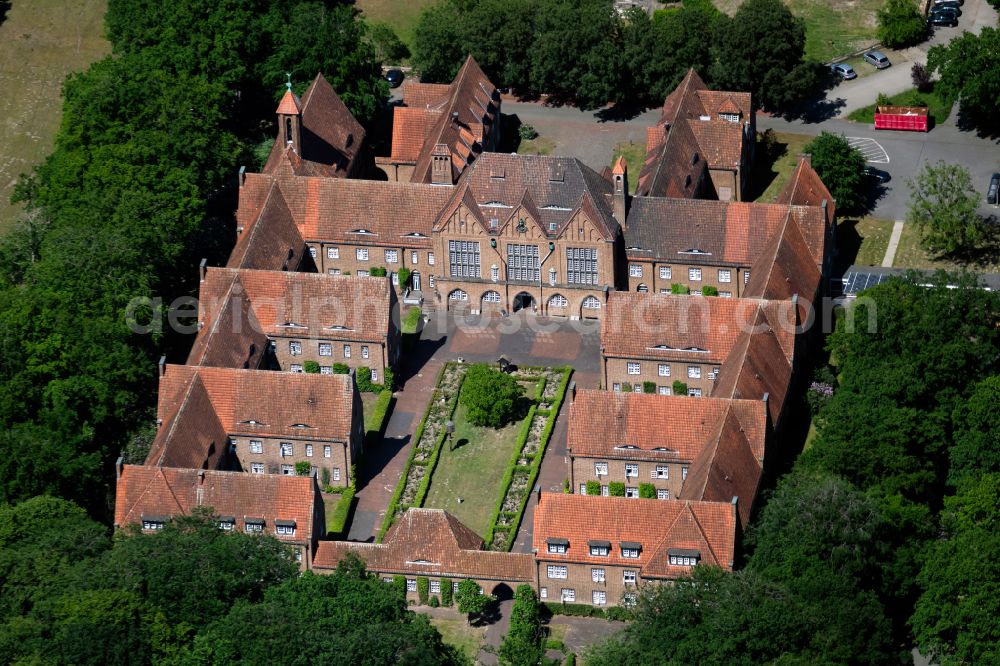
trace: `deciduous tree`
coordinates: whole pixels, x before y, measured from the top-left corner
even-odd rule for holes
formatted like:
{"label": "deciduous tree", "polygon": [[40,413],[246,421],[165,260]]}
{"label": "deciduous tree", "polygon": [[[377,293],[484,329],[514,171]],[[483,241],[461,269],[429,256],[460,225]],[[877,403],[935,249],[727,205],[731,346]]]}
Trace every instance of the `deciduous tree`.
{"label": "deciduous tree", "polygon": [[542,634],[539,615],[538,602],[530,585],[523,584],[517,588],[511,614],[510,627],[499,648],[498,655],[500,663],[506,666],[535,666],[541,663],[544,656],[544,650],[542,646]]}
{"label": "deciduous tree", "polygon": [[482,592],[477,582],[471,579],[465,579],[460,582],[457,591],[454,596],[457,603],[458,611],[468,615],[470,620],[472,615],[478,615],[483,613],[495,599],[492,595],[487,595]]}
{"label": "deciduous tree", "polygon": [[499,428],[510,420],[515,414],[523,393],[521,385],[511,376],[485,364],[475,364],[467,371],[461,388],[460,399],[467,411],[467,417],[472,424],[483,427]]}
{"label": "deciduous tree", "polygon": [[962,112],[980,124],[995,128],[999,122],[997,108],[1000,103],[1000,60],[996,56],[1000,48],[1000,28],[984,27],[979,34],[966,32],[943,45],[932,46],[928,53],[928,69],[940,75],[935,89],[947,96],[959,99]]}
{"label": "deciduous tree", "polygon": [[860,151],[852,147],[843,136],[824,132],[804,147],[803,151],[812,155],[812,165],[836,201],[838,209],[857,212],[862,210],[866,207],[865,185],[863,173],[865,160]]}
{"label": "deciduous tree", "polygon": [[908,183],[912,195],[907,221],[917,226],[921,234],[921,246],[929,252],[936,254],[960,253],[972,249],[983,235],[983,222],[977,213],[979,198],[967,169],[958,164],[949,164],[939,160],[936,164],[926,163],[920,173]]}
{"label": "deciduous tree", "polygon": [[912,45],[921,41],[927,35],[927,25],[926,20],[913,0],[887,0],[886,4],[876,12],[878,27],[877,35],[884,45],[890,48],[898,48]]}

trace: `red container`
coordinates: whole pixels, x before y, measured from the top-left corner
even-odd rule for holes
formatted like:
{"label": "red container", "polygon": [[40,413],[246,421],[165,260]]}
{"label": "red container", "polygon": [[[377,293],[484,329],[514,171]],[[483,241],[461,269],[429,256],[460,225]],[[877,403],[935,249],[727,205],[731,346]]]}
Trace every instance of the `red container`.
{"label": "red container", "polygon": [[882,129],[912,131],[921,131],[925,132],[929,130],[928,117],[928,109],[924,107],[878,106],[875,113],[874,124],[875,129]]}

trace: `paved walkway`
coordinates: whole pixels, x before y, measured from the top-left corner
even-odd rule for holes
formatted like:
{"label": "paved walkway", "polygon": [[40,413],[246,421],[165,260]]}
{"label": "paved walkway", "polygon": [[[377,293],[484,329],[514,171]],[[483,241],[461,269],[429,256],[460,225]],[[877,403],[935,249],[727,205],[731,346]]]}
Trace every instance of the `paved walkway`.
{"label": "paved walkway", "polygon": [[892,267],[894,259],[900,240],[904,225],[903,220],[896,220],[894,224],[888,244],[885,256],[881,265],[883,267]]}

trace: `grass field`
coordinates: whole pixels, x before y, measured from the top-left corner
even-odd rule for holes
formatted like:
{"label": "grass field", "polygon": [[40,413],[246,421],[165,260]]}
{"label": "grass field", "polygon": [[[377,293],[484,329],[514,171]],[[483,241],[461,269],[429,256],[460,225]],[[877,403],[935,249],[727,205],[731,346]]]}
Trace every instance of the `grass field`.
{"label": "grass field", "polygon": [[[787,183],[791,174],[798,162],[798,157],[802,150],[814,137],[806,135],[783,133],[775,133],[776,142],[769,155],[759,138],[750,186],[752,200],[762,202],[771,202],[781,191]],[[753,196],[757,192],[761,193]]]}
{"label": "grass field", "polygon": [[456,449],[451,451],[447,441],[443,447],[423,506],[448,510],[466,525],[484,537],[489,529],[492,514],[501,491],[502,473],[511,458],[521,426],[520,420],[500,429],[480,428],[469,423],[464,405],[460,403],[454,415],[455,431],[452,437]]}
{"label": "grass field", "polygon": [[110,51],[110,46],[102,37],[106,0],[83,0],[72,3],[55,0],[14,1],[5,20],[0,26],[0,86],[5,92],[0,105],[0,117],[4,118],[0,131],[0,233],[9,227],[21,209],[8,203],[20,173],[28,172],[51,152],[61,117],[61,85],[69,72],[81,70]]}
{"label": "grass field", "polygon": [[982,242],[977,258],[964,263],[949,258],[933,257],[921,248],[919,231],[916,226],[907,222],[903,227],[899,245],[894,259],[893,266],[898,268],[937,269],[944,269],[950,271],[959,271],[964,269],[975,272],[1000,272],[1000,240],[995,232]]}
{"label": "grass field", "polygon": [[838,259],[848,263],[870,266],[879,266],[884,258],[893,226],[893,221],[867,216],[859,219],[851,218],[842,219],[838,223],[837,234],[839,255]]}
{"label": "grass field", "polygon": [[480,649],[485,640],[486,626],[474,627],[469,625],[468,621],[436,618],[430,618],[430,622],[440,633],[445,644],[453,647],[466,656],[469,664],[476,663]]}
{"label": "grass field", "polygon": [[616,145],[610,165],[612,167],[619,156],[624,156],[627,167],[627,174],[630,193],[634,193],[638,182],[640,173],[645,160],[646,150],[646,144],[638,142],[623,142]]}
{"label": "grass field", "polygon": [[355,4],[363,13],[368,20],[388,23],[395,31],[400,38],[412,51],[414,31],[421,12],[425,6],[432,5],[435,0],[356,0]]}
{"label": "grass field", "polygon": [[[928,107],[928,112],[934,124],[939,124],[945,121],[950,115],[954,100],[933,91],[926,93],[919,93],[914,88],[890,97],[890,105],[913,105],[912,102],[919,102],[915,105],[924,105]],[[875,104],[854,110],[848,115],[848,119],[864,123],[874,123]]]}
{"label": "grass field", "polygon": [[517,148],[517,153],[521,155],[550,155],[555,149],[557,144],[552,140],[543,136],[539,136],[534,139],[528,140],[521,140]]}

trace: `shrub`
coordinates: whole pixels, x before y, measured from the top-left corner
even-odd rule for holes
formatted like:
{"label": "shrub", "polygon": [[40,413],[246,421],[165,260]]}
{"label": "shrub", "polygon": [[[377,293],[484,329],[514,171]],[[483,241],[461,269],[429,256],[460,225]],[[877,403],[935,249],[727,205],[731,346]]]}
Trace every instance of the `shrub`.
{"label": "shrub", "polygon": [[656,499],[656,489],[654,485],[650,483],[640,483],[639,488],[639,494],[640,498],[651,499]]}
{"label": "shrub", "polygon": [[311,464],[307,461],[299,461],[295,463],[295,471],[296,475],[301,476],[309,476],[311,469]]}
{"label": "shrub", "polygon": [[355,496],[355,492],[353,488],[348,487],[339,489],[329,488],[328,491],[334,491],[339,492],[341,496],[334,510],[329,523],[326,527],[328,534],[338,537],[343,536],[346,529],[348,520]]}
{"label": "shrub", "polygon": [[453,597],[453,581],[449,578],[443,578],[441,581],[441,604],[444,606],[451,606]]}
{"label": "shrub", "polygon": [[359,391],[364,392],[378,392],[382,390],[382,386],[372,381],[372,372],[370,368],[364,367],[357,368],[356,379]]}
{"label": "shrub", "polygon": [[878,25],[877,33],[880,41],[889,48],[896,48],[913,45],[922,40],[927,35],[927,25],[916,4],[913,0],[888,0],[884,7],[876,12]]}
{"label": "shrub", "polygon": [[888,106],[893,104],[889,96],[882,92],[877,94],[876,102],[876,106]]}
{"label": "shrub", "polygon": [[437,596],[431,596],[429,600],[429,606],[433,608],[437,608],[441,605]]}
{"label": "shrub", "polygon": [[674,395],[688,395],[688,388],[687,384],[679,380],[675,380],[672,385],[672,391]]}
{"label": "shrub", "polygon": [[538,601],[532,588],[527,583],[518,586],[514,596],[514,603],[511,611],[509,629],[500,646],[498,653],[501,664],[540,664],[544,659],[544,651],[542,647],[542,631],[540,622]]}
{"label": "shrub", "polygon": [[350,370],[349,366],[343,363],[333,363],[332,370],[333,374],[349,374]]}
{"label": "shrub", "polygon": [[321,482],[324,487],[329,485],[330,481],[330,470],[325,467],[321,469]]}
{"label": "shrub", "polygon": [[[563,666],[576,666],[576,657],[574,653],[569,653],[566,657],[563,663]],[[613,610],[612,608],[608,610]]]}
{"label": "shrub", "polygon": [[545,603],[544,606],[552,615],[560,615],[584,617],[605,617],[604,611],[599,608],[585,604],[563,603]]}
{"label": "shrub", "polygon": [[526,124],[522,124],[518,130],[519,137],[523,140],[532,140],[538,137],[539,135],[536,129],[532,125]]}
{"label": "shrub", "polygon": [[812,166],[829,189],[837,204],[838,209],[857,211],[864,210],[866,203],[865,186],[863,178],[863,170],[865,166],[865,158],[857,148],[852,147],[844,136],[823,132],[804,147],[803,152],[812,154]]}
{"label": "shrub", "polygon": [[401,267],[397,272],[398,281],[400,286],[405,287],[409,282],[411,274],[411,270],[406,267]]}
{"label": "shrub", "polygon": [[927,67],[917,61],[911,68],[911,78],[914,85],[919,92],[930,92],[933,88],[933,82],[931,78],[931,74]]}
{"label": "shrub", "polygon": [[406,595],[406,580],[404,576],[398,574],[393,576],[393,581],[392,585],[401,598],[405,599]]}
{"label": "shrub", "polygon": [[395,375],[394,371],[390,367],[386,367],[383,372],[383,377],[382,388],[391,392],[391,391],[395,389],[396,384],[395,379]]}
{"label": "shrub", "polygon": [[306,360],[303,364],[303,371],[308,374],[318,374],[320,371],[320,366],[318,362],[311,360]]}
{"label": "shrub", "polygon": [[605,612],[606,617],[608,620],[621,621],[630,621],[634,618],[634,614],[630,609],[621,606],[617,607],[609,607]]}
{"label": "shrub", "polygon": [[654,394],[656,391],[656,383],[652,381],[644,381],[642,385],[643,392],[647,394]]}
{"label": "shrub", "polygon": [[599,496],[601,493],[600,482],[595,480],[590,480],[586,482],[586,492],[588,496]]}
{"label": "shrub", "polygon": [[563,486],[563,490],[564,494],[570,494],[571,491],[569,481],[567,477],[564,481]]}
{"label": "shrub", "polygon": [[429,583],[429,578],[421,576],[417,578],[417,590],[419,602],[422,605],[426,605],[428,601]]}
{"label": "shrub", "polygon": [[609,482],[609,495],[615,497],[625,497],[625,484],[622,482]]}
{"label": "shrub", "polygon": [[467,417],[472,424],[482,427],[499,428],[513,418],[523,392],[521,385],[511,376],[482,363],[472,365],[466,373],[460,393],[460,399],[467,409]]}
{"label": "shrub", "polygon": [[690,289],[687,285],[676,283],[671,284],[671,293],[685,295],[690,293]]}
{"label": "shrub", "polygon": [[565,645],[562,640],[554,639],[546,639],[545,645],[546,649],[549,649],[561,651],[565,651]]}
{"label": "shrub", "polygon": [[387,269],[384,267],[373,267],[370,271],[369,275],[372,277],[387,277]]}
{"label": "shrub", "polygon": [[631,382],[623,382],[621,386],[621,388],[622,392],[627,392],[625,393],[633,392],[633,386]]}
{"label": "shrub", "polygon": [[708,285],[710,286],[704,286],[701,291],[703,296],[718,296],[720,291],[714,286]]}

